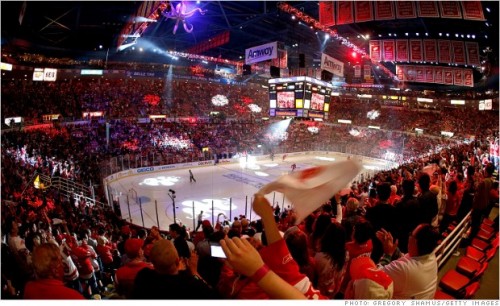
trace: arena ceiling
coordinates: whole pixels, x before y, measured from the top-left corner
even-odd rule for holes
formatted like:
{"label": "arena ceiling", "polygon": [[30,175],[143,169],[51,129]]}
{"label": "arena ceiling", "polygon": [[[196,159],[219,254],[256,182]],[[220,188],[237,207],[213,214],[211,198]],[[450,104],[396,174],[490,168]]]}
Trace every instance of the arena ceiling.
{"label": "arena ceiling", "polygon": [[[174,50],[183,52],[196,45],[226,31],[230,34],[229,42],[215,48],[204,51],[203,55],[223,58],[235,61],[242,61],[245,49],[272,41],[281,41],[288,51],[288,68],[298,67],[300,54],[305,54],[306,67],[318,66],[322,51],[346,63],[356,61],[351,56],[350,49],[334,39],[324,40],[325,33],[312,30],[308,25],[293,19],[290,14],[279,9],[277,1],[195,1],[187,2],[191,9],[197,7],[206,12],[202,15],[198,12],[188,19],[194,30],[188,34],[181,24],[174,35],[173,31],[175,22],[162,16],[154,23],[150,23],[138,41],[137,47],[142,43],[145,50],[141,53],[130,48],[116,53],[118,37],[124,26],[130,20],[142,2],[134,1],[27,1],[22,22],[18,22],[24,1],[1,1],[2,48],[12,47],[52,54],[70,52],[91,55],[93,51],[99,54],[107,53],[110,59],[128,59],[138,61],[161,60],[161,56],[157,55],[155,50]],[[409,33],[408,38],[426,37],[438,39],[438,33],[450,33],[451,37],[455,35],[474,35],[482,51],[489,47],[491,52],[485,53],[481,52],[482,57],[493,63],[498,74],[499,1],[482,1],[486,22],[435,18],[418,18],[402,20],[374,21],[333,27],[340,35],[361,48],[368,51],[368,41],[362,37],[390,38],[389,34],[404,37],[405,33]],[[287,3],[315,19],[319,19],[319,1],[291,1]],[[171,1],[174,7],[180,1]]]}

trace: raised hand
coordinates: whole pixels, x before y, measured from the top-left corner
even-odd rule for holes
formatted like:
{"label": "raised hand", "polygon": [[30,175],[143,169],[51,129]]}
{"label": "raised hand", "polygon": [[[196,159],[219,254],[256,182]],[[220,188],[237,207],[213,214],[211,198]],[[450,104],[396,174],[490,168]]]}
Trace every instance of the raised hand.
{"label": "raised hand", "polygon": [[246,276],[252,276],[260,268],[264,265],[264,263],[260,255],[256,249],[252,245],[252,244],[245,239],[241,239],[237,237],[229,238],[227,237],[219,241],[227,258],[227,261],[232,267],[235,271]]}

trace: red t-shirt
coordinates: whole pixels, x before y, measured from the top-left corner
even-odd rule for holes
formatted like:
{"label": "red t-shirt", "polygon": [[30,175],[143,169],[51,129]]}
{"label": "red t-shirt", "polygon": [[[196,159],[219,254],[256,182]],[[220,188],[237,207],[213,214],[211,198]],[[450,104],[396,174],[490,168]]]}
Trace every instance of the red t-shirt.
{"label": "red t-shirt", "polygon": [[96,251],[98,255],[99,255],[101,259],[103,264],[107,265],[112,263],[113,261],[113,256],[111,252],[112,248],[110,246],[106,245],[99,245],[96,247]]}
{"label": "red t-shirt", "polygon": [[149,263],[142,261],[137,262],[130,262],[116,270],[115,277],[115,281],[117,285],[117,290],[119,294],[123,294],[129,296],[132,292],[135,278],[138,272],[144,268],[148,268],[153,269],[153,266]]}
{"label": "red t-shirt", "polygon": [[70,288],[66,287],[62,281],[54,279],[39,279],[41,280],[31,281],[26,284],[24,292],[23,299],[64,299],[68,300],[73,299],[85,299],[82,294],[75,290]]}

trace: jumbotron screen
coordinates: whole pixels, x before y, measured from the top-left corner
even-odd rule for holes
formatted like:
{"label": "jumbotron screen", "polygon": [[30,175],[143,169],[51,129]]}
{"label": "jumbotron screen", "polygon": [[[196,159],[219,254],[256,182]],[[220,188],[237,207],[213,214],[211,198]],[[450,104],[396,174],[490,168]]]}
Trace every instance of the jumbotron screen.
{"label": "jumbotron screen", "polygon": [[269,85],[270,117],[285,116],[311,118],[318,118],[327,119],[329,111],[333,86],[327,82],[304,76],[299,77],[277,78],[268,80]]}

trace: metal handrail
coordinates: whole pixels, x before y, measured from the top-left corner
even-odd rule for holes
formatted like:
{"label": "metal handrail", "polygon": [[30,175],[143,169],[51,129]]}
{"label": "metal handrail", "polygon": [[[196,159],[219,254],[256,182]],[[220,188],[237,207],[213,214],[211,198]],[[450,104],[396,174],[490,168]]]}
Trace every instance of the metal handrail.
{"label": "metal handrail", "polygon": [[434,254],[436,254],[436,258],[438,263],[438,269],[442,268],[441,267],[453,253],[456,250],[463,238],[465,233],[469,230],[470,226],[471,211],[462,219],[462,220],[449,234],[434,250]]}

